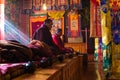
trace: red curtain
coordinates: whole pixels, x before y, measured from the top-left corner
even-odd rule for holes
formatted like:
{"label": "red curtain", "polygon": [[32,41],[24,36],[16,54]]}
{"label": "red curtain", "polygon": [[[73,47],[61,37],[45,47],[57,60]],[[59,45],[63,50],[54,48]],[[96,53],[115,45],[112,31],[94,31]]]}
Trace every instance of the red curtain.
{"label": "red curtain", "polygon": [[43,24],[42,20],[41,22],[39,21],[37,22],[32,22],[32,35],[33,37],[33,33]]}

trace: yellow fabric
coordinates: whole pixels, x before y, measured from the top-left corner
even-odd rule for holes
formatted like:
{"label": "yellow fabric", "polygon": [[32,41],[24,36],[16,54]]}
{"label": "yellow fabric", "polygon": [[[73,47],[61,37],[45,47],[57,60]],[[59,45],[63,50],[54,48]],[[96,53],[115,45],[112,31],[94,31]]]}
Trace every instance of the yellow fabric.
{"label": "yellow fabric", "polygon": [[112,46],[112,68],[111,68],[113,73],[120,73],[120,44],[117,45],[113,43]]}
{"label": "yellow fabric", "polygon": [[62,18],[65,12],[66,11],[49,11],[48,14],[51,18],[55,19],[59,19]]}
{"label": "yellow fabric", "polygon": [[[112,5],[118,6],[116,7],[120,7],[120,0],[111,0],[109,4],[110,8],[114,6]],[[116,3],[116,4],[113,3],[117,2]]]}
{"label": "yellow fabric", "polygon": [[100,6],[100,0],[97,0],[97,1]]}
{"label": "yellow fabric", "polygon": [[44,22],[47,17],[45,15],[44,17],[40,17],[32,18],[31,16],[30,20],[31,22],[35,22],[40,21],[42,22],[43,20]]}
{"label": "yellow fabric", "polygon": [[95,38],[95,48],[98,49],[99,45],[99,38]]}
{"label": "yellow fabric", "polygon": [[111,39],[111,23],[110,25],[111,21],[110,11],[109,11],[106,13],[105,14],[102,10],[101,12],[101,20],[102,34],[102,42],[106,45],[108,45],[110,43]]}
{"label": "yellow fabric", "polygon": [[73,14],[75,15],[70,15],[70,20],[78,20],[78,16],[80,15],[76,14]]}

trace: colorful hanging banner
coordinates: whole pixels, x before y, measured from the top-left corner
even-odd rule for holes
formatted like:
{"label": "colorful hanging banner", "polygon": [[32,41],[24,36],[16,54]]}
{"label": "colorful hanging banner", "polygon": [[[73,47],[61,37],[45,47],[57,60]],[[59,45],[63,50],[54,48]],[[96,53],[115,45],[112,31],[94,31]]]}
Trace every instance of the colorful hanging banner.
{"label": "colorful hanging banner", "polygon": [[90,9],[90,37],[101,37],[102,36],[101,33],[102,33],[101,30],[101,19],[100,10],[100,6],[95,4],[97,4],[97,3],[90,1],[91,4]]}
{"label": "colorful hanging banner", "polygon": [[74,12],[71,11],[68,15],[68,37],[80,37],[80,31],[81,25],[80,20],[80,16],[81,15],[77,14],[77,12],[72,11]]}
{"label": "colorful hanging banner", "polygon": [[73,31],[77,31],[78,29],[78,15],[70,15],[70,19],[71,21],[70,26],[71,24],[70,30]]}
{"label": "colorful hanging banner", "polygon": [[99,42],[99,38],[95,38],[95,47],[94,56],[94,60],[97,61],[98,61],[98,54]]}
{"label": "colorful hanging banner", "polygon": [[106,13],[105,14],[102,10],[101,12],[101,19],[102,33],[102,40],[103,44],[107,45],[111,42],[112,38],[110,34],[111,34],[111,23],[110,25],[111,21],[110,11],[109,11]]}
{"label": "colorful hanging banner", "polygon": [[100,0],[91,0],[91,1],[93,4],[98,6],[99,4],[100,6]]}
{"label": "colorful hanging banner", "polygon": [[110,10],[111,16],[111,27],[112,41],[112,51],[111,49],[112,57],[112,69],[111,67],[112,73],[116,73],[112,75],[119,75],[120,71],[120,64],[119,66],[120,62],[120,0],[110,0],[109,3]]}
{"label": "colorful hanging banner", "polygon": [[111,52],[110,54],[110,49],[108,49],[112,46],[110,45],[112,40],[111,33],[111,26],[110,22],[111,24],[111,19],[110,10],[108,8],[108,4],[105,3],[108,3],[103,0],[101,2],[101,19],[102,33],[102,42],[103,56],[103,67],[104,71],[108,70],[110,67],[110,56]]}

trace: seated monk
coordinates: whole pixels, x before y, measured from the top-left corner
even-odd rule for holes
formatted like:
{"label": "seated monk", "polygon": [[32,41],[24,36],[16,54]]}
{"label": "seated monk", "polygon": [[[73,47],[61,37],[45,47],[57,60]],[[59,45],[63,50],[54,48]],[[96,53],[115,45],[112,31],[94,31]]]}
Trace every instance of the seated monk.
{"label": "seated monk", "polygon": [[73,53],[74,51],[74,49],[70,47],[64,47],[64,44],[61,38],[62,33],[62,29],[60,29],[58,28],[54,34],[52,36],[54,42],[59,48],[59,49],[65,53]]}
{"label": "seated monk", "polygon": [[59,55],[60,54],[60,50],[59,49],[54,43],[52,39],[52,36],[50,31],[52,27],[53,23],[54,22],[50,19],[46,19],[42,25],[34,32],[32,40],[33,39],[34,40],[38,40],[43,42],[50,46],[53,54],[55,55]]}

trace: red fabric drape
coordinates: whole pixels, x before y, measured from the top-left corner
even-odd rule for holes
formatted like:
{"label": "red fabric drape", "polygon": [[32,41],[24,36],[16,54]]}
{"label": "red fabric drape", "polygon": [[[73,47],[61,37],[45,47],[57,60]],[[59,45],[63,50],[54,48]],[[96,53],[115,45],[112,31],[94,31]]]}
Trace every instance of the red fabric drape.
{"label": "red fabric drape", "polygon": [[32,22],[32,35],[33,37],[33,33],[43,24],[42,20],[41,22],[37,21],[39,22]]}
{"label": "red fabric drape", "polygon": [[101,37],[101,21],[100,10],[100,6],[95,4],[97,4],[95,1],[97,0],[93,0],[91,1],[90,14],[90,37]]}
{"label": "red fabric drape", "polygon": [[99,5],[98,1],[96,0],[91,0],[93,4],[98,5]]}

